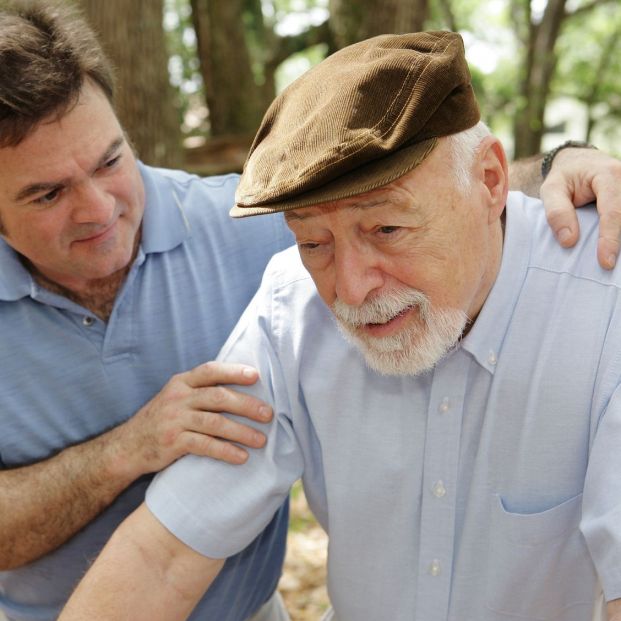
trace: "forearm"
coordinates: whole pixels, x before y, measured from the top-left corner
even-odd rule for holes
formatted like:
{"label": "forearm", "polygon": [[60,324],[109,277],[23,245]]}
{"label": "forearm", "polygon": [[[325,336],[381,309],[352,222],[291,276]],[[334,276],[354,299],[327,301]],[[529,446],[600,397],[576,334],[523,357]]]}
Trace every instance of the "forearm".
{"label": "forearm", "polygon": [[68,448],[51,458],[33,465],[0,471],[0,570],[16,568],[34,560],[60,546],[94,518],[116,498],[139,474],[119,465],[118,448],[115,444],[115,430],[84,443]]}
{"label": "forearm", "polygon": [[509,185],[511,190],[518,190],[529,196],[536,197],[540,197],[540,190],[543,180],[541,174],[542,155],[537,155],[532,157],[512,162],[509,165]]}
{"label": "forearm", "polygon": [[218,412],[225,411],[265,423],[271,419],[271,409],[258,400],[230,389],[219,387],[220,383],[253,384],[257,378],[257,372],[243,365],[207,363],[172,378],[158,394],[122,424],[91,440],[66,449],[54,457],[34,465],[0,472],[0,570],[19,567],[60,546],[95,517],[116,498],[118,494],[141,475],[159,471],[185,454],[203,455],[241,464],[248,456],[237,444],[258,448],[264,445],[265,437],[255,429],[222,417]]}
{"label": "forearm", "polygon": [[58,621],[82,621],[87,618],[99,621],[119,621],[125,619],[133,621],[180,621],[188,617],[205,591],[219,573],[224,561],[201,556],[180,542],[157,521],[143,504],[119,527],[98,558],[79,585],[60,616]]}

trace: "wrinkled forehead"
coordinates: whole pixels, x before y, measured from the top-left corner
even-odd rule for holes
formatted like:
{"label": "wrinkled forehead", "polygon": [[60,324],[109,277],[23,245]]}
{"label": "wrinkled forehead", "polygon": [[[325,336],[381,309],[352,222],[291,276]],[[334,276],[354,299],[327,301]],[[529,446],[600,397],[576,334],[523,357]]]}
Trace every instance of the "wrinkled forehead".
{"label": "wrinkled forehead", "polygon": [[365,211],[380,207],[384,207],[391,203],[391,196],[396,193],[390,188],[386,187],[369,193],[352,197],[349,198],[291,210],[285,212],[284,216],[287,223],[310,220],[314,217],[330,214],[341,211]]}
{"label": "wrinkled forehead", "polygon": [[[340,211],[354,211],[362,213],[377,209],[402,209],[424,203],[424,199],[436,183],[428,178],[433,168],[424,162],[419,167],[410,171],[388,184],[364,193],[341,199],[298,208],[285,211],[284,216],[288,224],[308,220],[314,217],[331,214]],[[431,162],[437,159],[442,159],[442,151],[440,150],[440,157],[433,155],[429,158]]]}

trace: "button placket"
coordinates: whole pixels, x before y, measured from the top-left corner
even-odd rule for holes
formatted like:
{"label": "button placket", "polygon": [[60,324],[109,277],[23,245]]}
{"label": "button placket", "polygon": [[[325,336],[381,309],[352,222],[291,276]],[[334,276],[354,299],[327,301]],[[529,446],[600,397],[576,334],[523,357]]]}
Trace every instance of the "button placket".
{"label": "button placket", "polygon": [[425,440],[424,475],[427,493],[423,495],[421,509],[419,564],[420,579],[417,589],[416,617],[430,621],[441,621],[447,618],[451,585],[451,572],[442,570],[451,566],[454,550],[456,495],[463,401],[469,361],[463,352],[457,351],[434,371],[429,399]]}

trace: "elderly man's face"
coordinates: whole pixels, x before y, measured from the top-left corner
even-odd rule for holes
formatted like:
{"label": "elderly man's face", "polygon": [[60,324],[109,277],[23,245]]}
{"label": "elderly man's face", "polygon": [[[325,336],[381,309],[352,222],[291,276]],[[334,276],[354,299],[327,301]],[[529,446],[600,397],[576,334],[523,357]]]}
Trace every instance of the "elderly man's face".
{"label": "elderly man's face", "polygon": [[479,167],[469,191],[457,190],[447,172],[447,145],[442,141],[427,160],[410,174],[379,190],[329,204],[294,210],[286,214],[287,222],[295,234],[303,263],[309,271],[323,300],[330,306],[345,334],[361,348],[370,366],[381,373],[413,375],[431,368],[459,339],[469,319],[476,317],[495,279],[502,251],[502,233],[499,219],[506,193],[501,197],[502,205],[498,208],[488,185],[498,182]]}

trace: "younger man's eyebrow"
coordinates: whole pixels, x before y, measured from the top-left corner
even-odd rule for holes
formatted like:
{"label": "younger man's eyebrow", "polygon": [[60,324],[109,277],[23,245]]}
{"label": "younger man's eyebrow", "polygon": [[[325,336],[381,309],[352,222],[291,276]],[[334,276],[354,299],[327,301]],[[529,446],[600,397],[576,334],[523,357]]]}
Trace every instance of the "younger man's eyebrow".
{"label": "younger man's eyebrow", "polygon": [[[14,202],[21,202],[36,194],[49,192],[67,185],[68,180],[62,179],[50,182],[39,182],[27,185],[18,192],[14,198]],[[120,136],[111,143],[97,163],[95,169],[104,165],[124,143],[124,137]]]}
{"label": "younger man's eyebrow", "polygon": [[113,141],[97,163],[97,168],[103,166],[115,153],[121,147],[125,140],[123,136],[119,136],[116,140]]}
{"label": "younger man's eyebrow", "polygon": [[65,180],[60,180],[53,182],[43,182],[31,184],[23,188],[15,195],[14,200],[16,202],[21,202],[27,199],[31,196],[41,193],[47,193],[62,187],[67,184]]}

